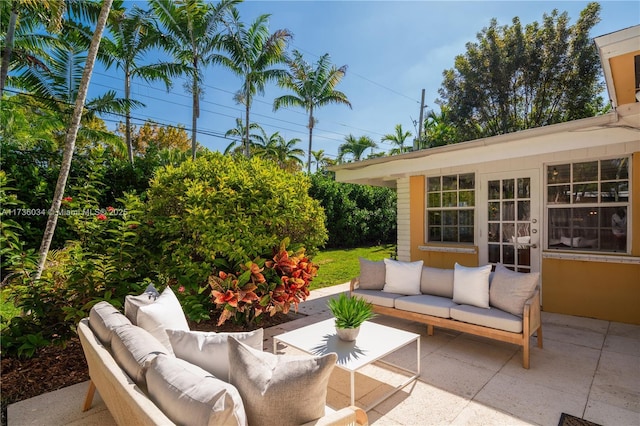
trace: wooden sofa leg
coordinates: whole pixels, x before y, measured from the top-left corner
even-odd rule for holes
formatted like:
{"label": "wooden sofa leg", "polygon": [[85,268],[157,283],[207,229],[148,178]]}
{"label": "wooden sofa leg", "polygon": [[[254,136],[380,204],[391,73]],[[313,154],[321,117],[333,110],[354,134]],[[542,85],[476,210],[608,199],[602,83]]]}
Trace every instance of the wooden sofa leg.
{"label": "wooden sofa leg", "polygon": [[543,337],[542,326],[540,325],[537,331],[537,345],[539,348],[543,348]]}
{"label": "wooden sofa leg", "polygon": [[528,369],[529,369],[530,359],[530,336],[526,336],[523,343],[523,368]]}
{"label": "wooden sofa leg", "polygon": [[434,334],[434,326],[429,324],[427,324],[427,335],[429,336],[433,336]]}
{"label": "wooden sofa leg", "polygon": [[89,386],[85,399],[82,410],[84,412],[90,409],[91,407],[96,388],[94,383],[90,380],[89,385]]}

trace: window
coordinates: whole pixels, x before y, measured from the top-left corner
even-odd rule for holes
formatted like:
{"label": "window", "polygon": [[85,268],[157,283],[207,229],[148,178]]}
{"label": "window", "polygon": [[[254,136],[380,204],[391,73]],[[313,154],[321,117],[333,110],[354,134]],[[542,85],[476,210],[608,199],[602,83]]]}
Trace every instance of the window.
{"label": "window", "polygon": [[548,229],[547,244],[549,249],[612,252],[627,252],[628,223],[627,218],[630,201],[629,157],[547,166],[547,197]]}
{"label": "window", "polygon": [[447,242],[474,243],[474,217],[475,195],[475,174],[467,174],[427,177],[426,210],[427,242]]}

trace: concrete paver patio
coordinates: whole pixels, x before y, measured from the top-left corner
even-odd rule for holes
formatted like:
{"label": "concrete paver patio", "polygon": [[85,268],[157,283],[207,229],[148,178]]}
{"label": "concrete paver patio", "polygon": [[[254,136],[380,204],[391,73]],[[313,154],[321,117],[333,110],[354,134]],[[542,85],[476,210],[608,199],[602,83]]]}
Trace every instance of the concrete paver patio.
{"label": "concrete paver patio", "polygon": [[[544,350],[532,345],[531,369],[522,369],[520,348],[513,345],[437,328],[434,336],[427,336],[425,325],[387,317],[378,317],[373,321],[421,334],[421,374],[418,380],[404,388],[368,412],[370,424],[379,425],[557,425],[562,411],[603,425],[640,426],[640,326],[631,325],[543,312]],[[88,383],[82,383],[8,406],[8,426],[35,425],[113,425],[114,421],[97,393],[92,408],[83,414],[80,409]],[[309,298],[299,309],[306,317],[265,330],[264,350],[272,350],[272,336],[330,317],[325,301],[335,294],[348,289],[348,283],[314,291]],[[366,405],[404,378],[384,365],[374,365],[365,368],[356,378],[356,405]],[[326,402],[335,409],[349,404],[348,374],[335,368]],[[415,347],[410,345],[386,358],[394,363],[415,368]]]}

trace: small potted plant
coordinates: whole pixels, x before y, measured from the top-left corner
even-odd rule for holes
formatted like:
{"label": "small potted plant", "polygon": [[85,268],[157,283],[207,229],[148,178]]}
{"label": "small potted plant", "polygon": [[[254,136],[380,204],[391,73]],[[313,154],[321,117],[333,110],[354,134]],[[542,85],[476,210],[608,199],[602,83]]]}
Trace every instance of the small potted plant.
{"label": "small potted plant", "polygon": [[359,333],[360,325],[365,321],[373,318],[375,314],[372,309],[372,305],[364,299],[354,296],[349,297],[342,293],[338,299],[329,299],[328,306],[335,319],[335,324],[337,333],[340,339],[347,341],[354,341]]}

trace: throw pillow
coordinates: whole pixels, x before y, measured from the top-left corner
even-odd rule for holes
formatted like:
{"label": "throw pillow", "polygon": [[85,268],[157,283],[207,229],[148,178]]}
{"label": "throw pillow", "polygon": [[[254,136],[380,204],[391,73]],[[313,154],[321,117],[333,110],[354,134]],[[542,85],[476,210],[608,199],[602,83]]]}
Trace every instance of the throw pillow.
{"label": "throw pillow", "polygon": [[521,273],[512,271],[501,264],[497,264],[490,288],[490,305],[514,315],[522,317],[525,303],[528,299],[532,297],[539,282],[539,273]]}
{"label": "throw pillow", "polygon": [[454,269],[444,269],[424,266],[422,270],[421,279],[421,284],[420,288],[422,294],[453,298],[454,274]]}
{"label": "throw pillow", "polygon": [[150,364],[145,374],[149,397],[174,423],[181,425],[247,425],[247,421],[243,402],[237,390],[231,385],[214,377],[209,373],[197,366],[180,359],[159,354]]}
{"label": "throw pillow", "polygon": [[198,366],[212,374],[216,377],[227,382],[229,381],[229,371],[228,338],[231,337],[261,351],[263,347],[263,328],[248,332],[224,333],[194,331],[172,330],[166,330],[175,356]]}
{"label": "throw pillow", "polygon": [[144,386],[145,369],[148,363],[159,354],[167,352],[166,348],[149,333],[142,328],[132,325],[126,325],[115,329],[111,345],[113,357],[116,362],[137,385]]}
{"label": "throw pillow", "polygon": [[165,330],[169,329],[189,331],[189,327],[185,315],[177,298],[169,286],[167,287],[157,299],[154,303],[139,307],[137,315],[137,324],[150,333],[166,347],[170,354],[174,354],[167,334]]}
{"label": "throw pillow", "polygon": [[479,267],[464,267],[455,262],[454,274],[453,301],[458,304],[465,304],[475,306],[482,308],[489,308],[489,277],[492,268],[491,264]]}
{"label": "throw pillow", "polygon": [[359,260],[360,265],[359,286],[360,289],[369,290],[382,290],[385,284],[385,263],[382,261],[373,261],[360,257]]}
{"label": "throw pillow", "polygon": [[390,259],[384,259],[385,269],[385,283],[383,289],[384,292],[396,293],[406,295],[420,295],[421,276],[423,264],[423,261],[409,262],[403,262]]}
{"label": "throw pillow", "polygon": [[324,417],[328,382],[337,358],[337,354],[331,353],[321,356],[302,356],[276,355],[254,349],[230,337],[228,341],[230,369],[230,383],[237,388],[244,402],[249,425],[300,425]]}
{"label": "throw pillow", "polygon": [[130,325],[131,323],[128,319],[113,306],[109,302],[101,301],[92,307],[89,314],[89,323],[90,327],[96,335],[102,344],[108,347],[110,347],[114,329],[123,325]]}
{"label": "throw pillow", "polygon": [[130,320],[132,324],[137,325],[137,314],[139,307],[150,304],[155,302],[160,295],[160,294],[153,285],[154,284],[149,284],[145,290],[142,294],[136,296],[132,295],[126,295],[125,300],[124,312],[126,317]]}

